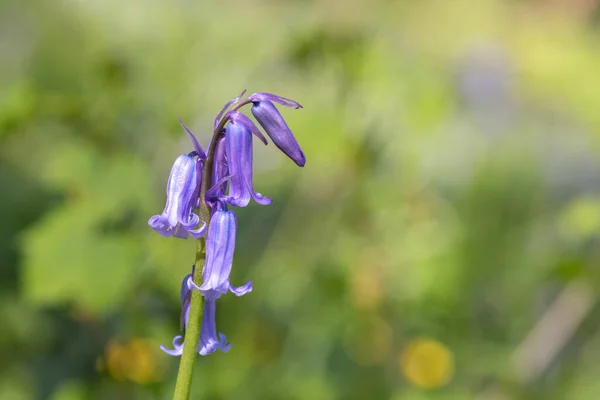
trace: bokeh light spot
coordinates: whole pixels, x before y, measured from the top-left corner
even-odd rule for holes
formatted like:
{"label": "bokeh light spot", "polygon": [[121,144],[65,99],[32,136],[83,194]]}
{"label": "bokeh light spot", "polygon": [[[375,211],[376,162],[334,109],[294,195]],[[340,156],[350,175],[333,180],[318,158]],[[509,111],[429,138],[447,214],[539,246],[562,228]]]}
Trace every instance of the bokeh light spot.
{"label": "bokeh light spot", "polygon": [[448,348],[434,339],[424,338],[418,338],[411,341],[400,355],[400,367],[403,374],[410,383],[420,388],[429,389],[438,388],[446,385],[452,379],[454,372],[454,356]]}
{"label": "bokeh light spot", "polygon": [[108,372],[114,379],[122,381],[129,380],[140,384],[144,384],[156,381],[162,378],[164,371],[164,365],[158,357],[159,355],[157,344],[147,339],[135,338],[127,341],[121,341],[114,339],[109,342],[106,348],[104,363],[98,363],[98,365],[104,364]]}

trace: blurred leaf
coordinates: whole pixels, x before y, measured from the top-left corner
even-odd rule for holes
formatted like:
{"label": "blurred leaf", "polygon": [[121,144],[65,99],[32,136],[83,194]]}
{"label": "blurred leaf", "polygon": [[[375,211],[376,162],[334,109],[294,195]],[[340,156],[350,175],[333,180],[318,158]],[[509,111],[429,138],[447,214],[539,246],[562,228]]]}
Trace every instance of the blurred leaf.
{"label": "blurred leaf", "polygon": [[83,384],[79,382],[66,382],[59,387],[51,398],[51,400],[80,400],[85,398],[85,388]]}
{"label": "blurred leaf", "polygon": [[577,198],[567,205],[558,217],[558,223],[561,229],[568,238],[574,240],[583,241],[597,235],[600,231],[600,199],[585,197]]}
{"label": "blurred leaf", "polygon": [[36,98],[36,93],[26,82],[22,81],[13,84],[8,89],[0,93],[0,142],[10,133],[16,131],[18,126],[24,123],[33,114]]}
{"label": "blurred leaf", "polygon": [[[73,301],[98,310],[107,308],[114,304],[126,293],[135,277],[134,273],[139,267],[143,247],[135,233],[145,219],[148,200],[147,173],[140,162],[129,156],[100,157],[82,147],[75,146],[62,152],[54,161],[47,177],[51,183],[68,192],[66,204],[48,214],[25,234],[22,243],[25,256],[23,288],[29,299],[37,303],[55,304],[66,301]],[[117,231],[105,232],[103,228],[122,215],[132,213],[136,224],[122,227]]]}

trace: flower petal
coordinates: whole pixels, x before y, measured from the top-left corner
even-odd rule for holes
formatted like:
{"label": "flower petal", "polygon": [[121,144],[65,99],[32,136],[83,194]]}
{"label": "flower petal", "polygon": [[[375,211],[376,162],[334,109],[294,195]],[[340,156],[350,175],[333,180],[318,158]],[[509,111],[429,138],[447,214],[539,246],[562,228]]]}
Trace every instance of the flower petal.
{"label": "flower petal", "polygon": [[230,350],[231,345],[227,342],[226,337],[226,336],[221,333],[218,333],[219,341],[219,349],[222,351],[226,353]]}
{"label": "flower petal", "polygon": [[224,194],[223,189],[223,185],[231,179],[231,176],[226,176],[215,183],[213,187],[208,190],[207,189],[206,198],[207,203],[211,204],[211,207],[213,207],[213,211],[217,211],[214,207],[215,203],[220,202],[227,200],[227,198]]}
{"label": "flower petal", "polygon": [[187,217],[179,221],[180,224],[187,230],[194,228],[199,222],[199,216],[193,213],[189,213]]}
{"label": "flower petal", "polygon": [[[184,278],[181,285],[180,294],[180,306],[183,308],[187,298],[188,302],[191,295],[191,288],[189,287],[188,280],[193,278],[193,274],[189,274],[184,277]],[[192,266],[192,271],[194,270],[194,266]]]}
{"label": "flower petal", "polygon": [[198,345],[198,353],[201,355],[206,355],[218,350],[225,352],[229,350],[230,346],[223,334],[219,333],[217,334],[215,321],[216,307],[216,302],[207,299],[205,303],[201,329],[200,338]]}
{"label": "flower petal", "polygon": [[198,239],[204,236],[206,232],[206,223],[204,222],[202,222],[202,224],[200,228],[196,229],[188,229],[187,231],[192,238]]}
{"label": "flower petal", "polygon": [[258,122],[260,124],[276,146],[299,166],[304,166],[306,161],[305,156],[303,152],[290,129],[281,115],[273,103],[268,100],[262,100],[258,101],[254,101],[251,109],[252,113]]}
{"label": "flower petal", "polygon": [[235,121],[231,121],[227,127],[226,138],[226,150],[230,179],[227,202],[234,206],[243,207],[247,206],[251,198],[261,205],[266,205],[271,203],[271,199],[258,193],[254,192],[252,177],[253,160],[252,147],[252,138],[250,129],[246,124]]}
{"label": "flower petal", "polygon": [[266,101],[275,102],[287,107],[291,107],[296,109],[303,108],[299,103],[291,99],[269,93],[263,92],[252,93],[249,97],[248,95],[248,100],[255,102]]}
{"label": "flower petal", "polygon": [[209,203],[211,203],[217,200],[224,200],[230,176],[228,176],[228,166],[226,152],[226,146],[225,137],[221,136],[216,144],[213,163],[213,168],[211,180],[212,187],[207,191],[205,200]]}
{"label": "flower petal", "polygon": [[169,237],[173,235],[172,229],[166,220],[162,215],[156,215],[151,217],[148,221],[148,225],[157,232],[164,237]]}
{"label": "flower petal", "polygon": [[173,236],[179,238],[183,239],[187,239],[188,235],[187,231],[179,224],[174,228],[173,232]]}
{"label": "flower petal", "polygon": [[239,297],[244,295],[252,291],[252,281],[250,281],[245,284],[239,287],[231,286],[233,285],[229,284],[229,290],[237,296]]}
{"label": "flower petal", "polygon": [[184,331],[187,327],[188,320],[189,316],[191,297],[191,288],[188,282],[192,279],[194,268],[192,265],[192,273],[185,276],[182,282],[180,294],[180,302],[181,306],[180,319],[180,330]]}
{"label": "flower petal", "polygon": [[[203,274],[203,283],[199,288],[207,299],[213,300],[218,298],[229,290],[229,277],[232,265],[235,246],[237,227],[237,223],[235,215],[232,211],[224,210],[218,210],[213,215],[208,230],[206,244],[206,259]],[[195,288],[197,286],[192,282]]]}
{"label": "flower petal", "polygon": [[245,126],[250,132],[256,136],[266,145],[269,143],[262,133],[250,119],[250,118],[238,111],[233,111],[228,114],[232,123]]}
{"label": "flower petal", "polygon": [[202,235],[202,228],[194,230],[193,228],[197,226],[199,222],[199,217],[192,212],[198,203],[200,181],[199,176],[202,172],[202,161],[197,158],[193,153],[188,155],[180,155],[176,160],[171,170],[166,190],[167,198],[165,207],[162,214],[151,217],[148,222],[151,227],[160,234],[165,237],[173,236],[186,239],[189,230],[194,238]]}
{"label": "flower petal", "polygon": [[174,338],[173,343],[174,348],[175,349],[171,350],[162,345],[159,346],[160,349],[166,353],[172,356],[181,356],[181,355],[183,351],[183,337],[179,335]]}

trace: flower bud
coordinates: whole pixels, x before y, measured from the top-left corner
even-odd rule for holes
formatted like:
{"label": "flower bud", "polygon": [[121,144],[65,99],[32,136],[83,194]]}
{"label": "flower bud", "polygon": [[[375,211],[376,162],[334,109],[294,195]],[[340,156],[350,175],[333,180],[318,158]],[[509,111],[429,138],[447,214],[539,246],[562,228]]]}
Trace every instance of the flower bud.
{"label": "flower bud", "polygon": [[248,97],[254,103],[251,110],[253,115],[277,147],[299,166],[304,166],[306,161],[303,152],[290,129],[281,115],[273,103],[273,101],[277,102],[285,106],[291,107],[300,108],[300,104],[292,100],[266,93],[256,93]]}

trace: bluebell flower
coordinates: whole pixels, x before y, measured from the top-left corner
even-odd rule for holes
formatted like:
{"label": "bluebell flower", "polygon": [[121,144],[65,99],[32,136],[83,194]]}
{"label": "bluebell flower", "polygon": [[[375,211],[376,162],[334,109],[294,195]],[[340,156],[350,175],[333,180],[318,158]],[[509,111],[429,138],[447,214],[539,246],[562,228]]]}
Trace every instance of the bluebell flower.
{"label": "bluebell flower", "polygon": [[[197,347],[197,352],[201,355],[207,355],[217,350],[228,352],[230,348],[230,345],[223,334],[217,333],[215,320],[216,310],[216,304],[214,300],[205,299],[200,336]],[[188,274],[184,279],[182,283],[181,294],[181,312],[182,330],[187,327],[190,306],[191,292],[193,285],[192,274]],[[183,336],[179,335],[173,339],[173,350],[169,349],[161,345],[160,348],[166,353],[173,356],[180,356],[183,351]]]}
{"label": "bluebell flower", "polygon": [[[165,237],[172,236],[185,238],[189,235],[195,238],[206,236],[206,253],[202,277],[202,284],[198,286],[193,280],[193,272],[185,277],[182,283],[180,301],[181,305],[180,328],[185,332],[189,322],[192,291],[197,289],[204,298],[204,308],[196,351],[203,356],[219,350],[226,352],[231,348],[223,334],[217,332],[215,319],[217,299],[230,291],[239,297],[252,291],[252,280],[239,287],[231,286],[230,278],[236,242],[237,222],[235,213],[228,210],[228,206],[246,207],[252,199],[262,205],[270,204],[272,199],[255,192],[253,182],[253,135],[257,136],[266,146],[267,139],[251,119],[237,110],[252,103],[252,114],[275,144],[281,150],[299,166],[305,166],[305,155],[274,103],[301,109],[300,104],[293,100],[267,93],[255,93],[240,101],[245,92],[226,103],[214,120],[214,146],[208,145],[209,155],[205,152],[191,131],[179,120],[182,127],[189,136],[194,146],[194,152],[179,156],[173,165],[167,185],[167,201],[162,214],[153,216],[148,222],[151,227]],[[184,340],[182,334],[173,338],[173,350],[161,345],[161,349],[168,354],[179,357],[183,352]],[[204,167],[212,170],[206,170],[208,189],[201,205],[200,194]],[[210,221],[202,221],[193,211],[202,206],[202,213],[209,211],[203,207],[210,207]]]}
{"label": "bluebell flower", "polygon": [[248,204],[251,198],[255,200],[258,204],[267,205],[271,203],[271,199],[254,191],[252,178],[253,168],[253,158],[252,135],[253,133],[262,141],[266,144],[266,139],[250,119],[246,116],[238,112],[230,112],[228,114],[230,121],[226,129],[225,137],[228,172],[230,176],[229,183],[229,190],[227,202],[233,206],[244,207]]}
{"label": "bluebell flower", "polygon": [[273,103],[274,102],[278,103],[287,107],[302,108],[300,104],[293,100],[267,93],[253,93],[248,98],[253,104],[251,110],[253,115],[271,139],[276,146],[299,166],[304,166],[306,161],[305,156],[294,136],[283,118]]}
{"label": "bluebell flower", "polygon": [[232,266],[235,247],[237,224],[235,213],[228,210],[220,209],[214,212],[209,226],[206,241],[206,259],[203,271],[203,278],[202,285],[198,287],[191,279],[189,285],[199,290],[207,300],[216,300],[224,294],[230,291],[237,296],[241,296],[252,291],[252,281],[247,282],[244,286],[235,287],[230,284],[230,274]]}
{"label": "bluebell flower", "polygon": [[[214,201],[219,200],[223,200],[226,198],[225,193],[227,189],[228,182],[231,177],[229,175],[229,169],[226,154],[226,148],[225,137],[221,136],[217,141],[214,158],[212,175],[211,180],[215,185],[207,191],[206,199],[208,203],[214,205]],[[211,207],[214,212],[216,207]]]}
{"label": "bluebell flower", "polygon": [[194,214],[193,210],[197,205],[198,200],[201,171],[201,160],[193,153],[186,155],[180,155],[176,160],[172,168],[168,182],[166,191],[167,197],[166,204],[162,214],[153,216],[149,219],[148,224],[156,231],[164,237],[174,236],[185,239],[189,235],[195,238],[201,238],[204,234],[206,229],[206,225],[203,221],[199,228],[193,229],[200,223],[198,215]]}

